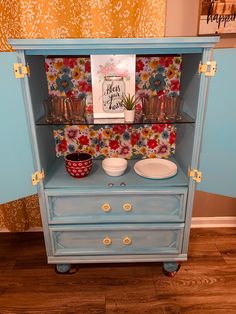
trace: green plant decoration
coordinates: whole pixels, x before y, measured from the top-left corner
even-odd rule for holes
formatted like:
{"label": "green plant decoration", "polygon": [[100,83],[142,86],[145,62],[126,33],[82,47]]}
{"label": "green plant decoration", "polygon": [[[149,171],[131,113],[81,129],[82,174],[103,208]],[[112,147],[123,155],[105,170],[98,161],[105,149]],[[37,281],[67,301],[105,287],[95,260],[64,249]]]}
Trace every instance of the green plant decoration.
{"label": "green plant decoration", "polygon": [[139,98],[134,95],[131,96],[130,94],[126,95],[124,94],[122,97],[121,104],[122,102],[123,107],[127,110],[131,110],[135,109],[136,104]]}

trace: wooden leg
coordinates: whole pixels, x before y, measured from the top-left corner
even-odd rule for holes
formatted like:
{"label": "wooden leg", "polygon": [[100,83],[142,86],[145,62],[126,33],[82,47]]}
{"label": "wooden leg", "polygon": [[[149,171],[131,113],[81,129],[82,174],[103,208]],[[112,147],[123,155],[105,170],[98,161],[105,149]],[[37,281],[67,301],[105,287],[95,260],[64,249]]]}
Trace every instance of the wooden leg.
{"label": "wooden leg", "polygon": [[163,271],[164,275],[168,276],[169,277],[174,277],[180,268],[181,266],[181,264],[177,262],[164,262],[163,265]]}

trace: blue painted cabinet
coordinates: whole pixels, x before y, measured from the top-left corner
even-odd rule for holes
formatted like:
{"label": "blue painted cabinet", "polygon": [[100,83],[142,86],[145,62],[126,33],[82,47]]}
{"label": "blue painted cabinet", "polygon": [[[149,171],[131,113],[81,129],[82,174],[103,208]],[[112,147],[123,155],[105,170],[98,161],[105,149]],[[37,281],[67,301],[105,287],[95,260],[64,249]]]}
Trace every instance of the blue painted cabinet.
{"label": "blue painted cabinet", "polygon": [[[56,264],[59,271],[67,271],[72,263],[161,261],[165,263],[186,260],[187,256],[194,192],[199,176],[198,168],[209,85],[210,80],[206,73],[199,73],[199,64],[206,65],[211,59],[211,51],[218,39],[213,37],[197,38],[127,39],[97,39],[13,40],[9,41],[17,52],[18,62],[30,67],[30,76],[25,75],[14,84],[21,83],[23,96],[28,128],[25,132],[26,140],[30,134],[34,170],[41,174],[43,169],[46,177],[38,182],[37,189],[39,196],[48,262]],[[53,125],[37,123],[44,115],[42,101],[49,96],[44,64],[45,55],[90,55],[94,54],[182,55],[181,93],[184,99],[183,110],[191,118],[189,123],[182,121],[176,124],[176,151],[173,158],[178,167],[177,176],[162,180],[152,180],[138,176],[134,170],[135,160],[129,161],[129,168],[122,177],[109,177],[103,171],[99,160],[95,161],[92,171],[88,177],[76,181],[66,173],[63,160],[55,156],[53,133]],[[212,69],[208,64],[206,70]],[[28,150],[30,145],[27,141]]]}

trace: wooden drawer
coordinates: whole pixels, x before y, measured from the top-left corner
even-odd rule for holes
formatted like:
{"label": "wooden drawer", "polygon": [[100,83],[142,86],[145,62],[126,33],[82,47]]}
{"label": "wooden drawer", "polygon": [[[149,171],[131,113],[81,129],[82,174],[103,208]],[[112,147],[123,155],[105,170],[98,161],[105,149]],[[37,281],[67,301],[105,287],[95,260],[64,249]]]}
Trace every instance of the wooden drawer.
{"label": "wooden drawer", "polygon": [[50,231],[53,251],[53,255],[57,256],[90,255],[132,254],[177,254],[181,252],[183,235],[184,224],[129,224],[124,225],[118,224],[103,224],[105,225],[55,226],[49,227]]}
{"label": "wooden drawer", "polygon": [[184,188],[172,191],[145,192],[137,191],[131,193],[116,194],[114,193],[106,194],[102,193],[84,194],[54,195],[51,194],[47,196],[47,203],[48,219],[50,224],[82,223],[115,222],[183,222],[185,218],[186,197],[187,189]]}

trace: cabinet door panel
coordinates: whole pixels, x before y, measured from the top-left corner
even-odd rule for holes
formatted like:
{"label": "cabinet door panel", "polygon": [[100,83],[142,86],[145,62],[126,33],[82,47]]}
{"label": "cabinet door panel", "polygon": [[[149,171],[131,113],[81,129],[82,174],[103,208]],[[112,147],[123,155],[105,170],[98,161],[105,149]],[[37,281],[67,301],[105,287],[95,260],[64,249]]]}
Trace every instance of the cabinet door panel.
{"label": "cabinet door panel", "polygon": [[1,66],[0,71],[0,92],[1,98],[0,105],[0,109],[1,125],[0,123],[1,139],[0,168],[0,204],[36,193],[36,188],[31,185],[31,176],[33,172],[33,162],[29,136],[28,132],[26,116],[21,89],[20,79],[16,79],[13,72],[13,64],[17,62],[16,53],[9,53],[0,53],[0,62]]}
{"label": "cabinet door panel", "polygon": [[198,185],[198,189],[206,192],[236,197],[236,140],[236,125],[235,121],[236,117],[236,102],[235,98],[236,82],[236,48],[228,49],[216,49],[214,52],[214,59],[217,63],[217,69],[216,76],[211,79],[208,99],[208,103],[204,127],[202,148],[200,158],[200,170],[203,174],[202,182]]}

